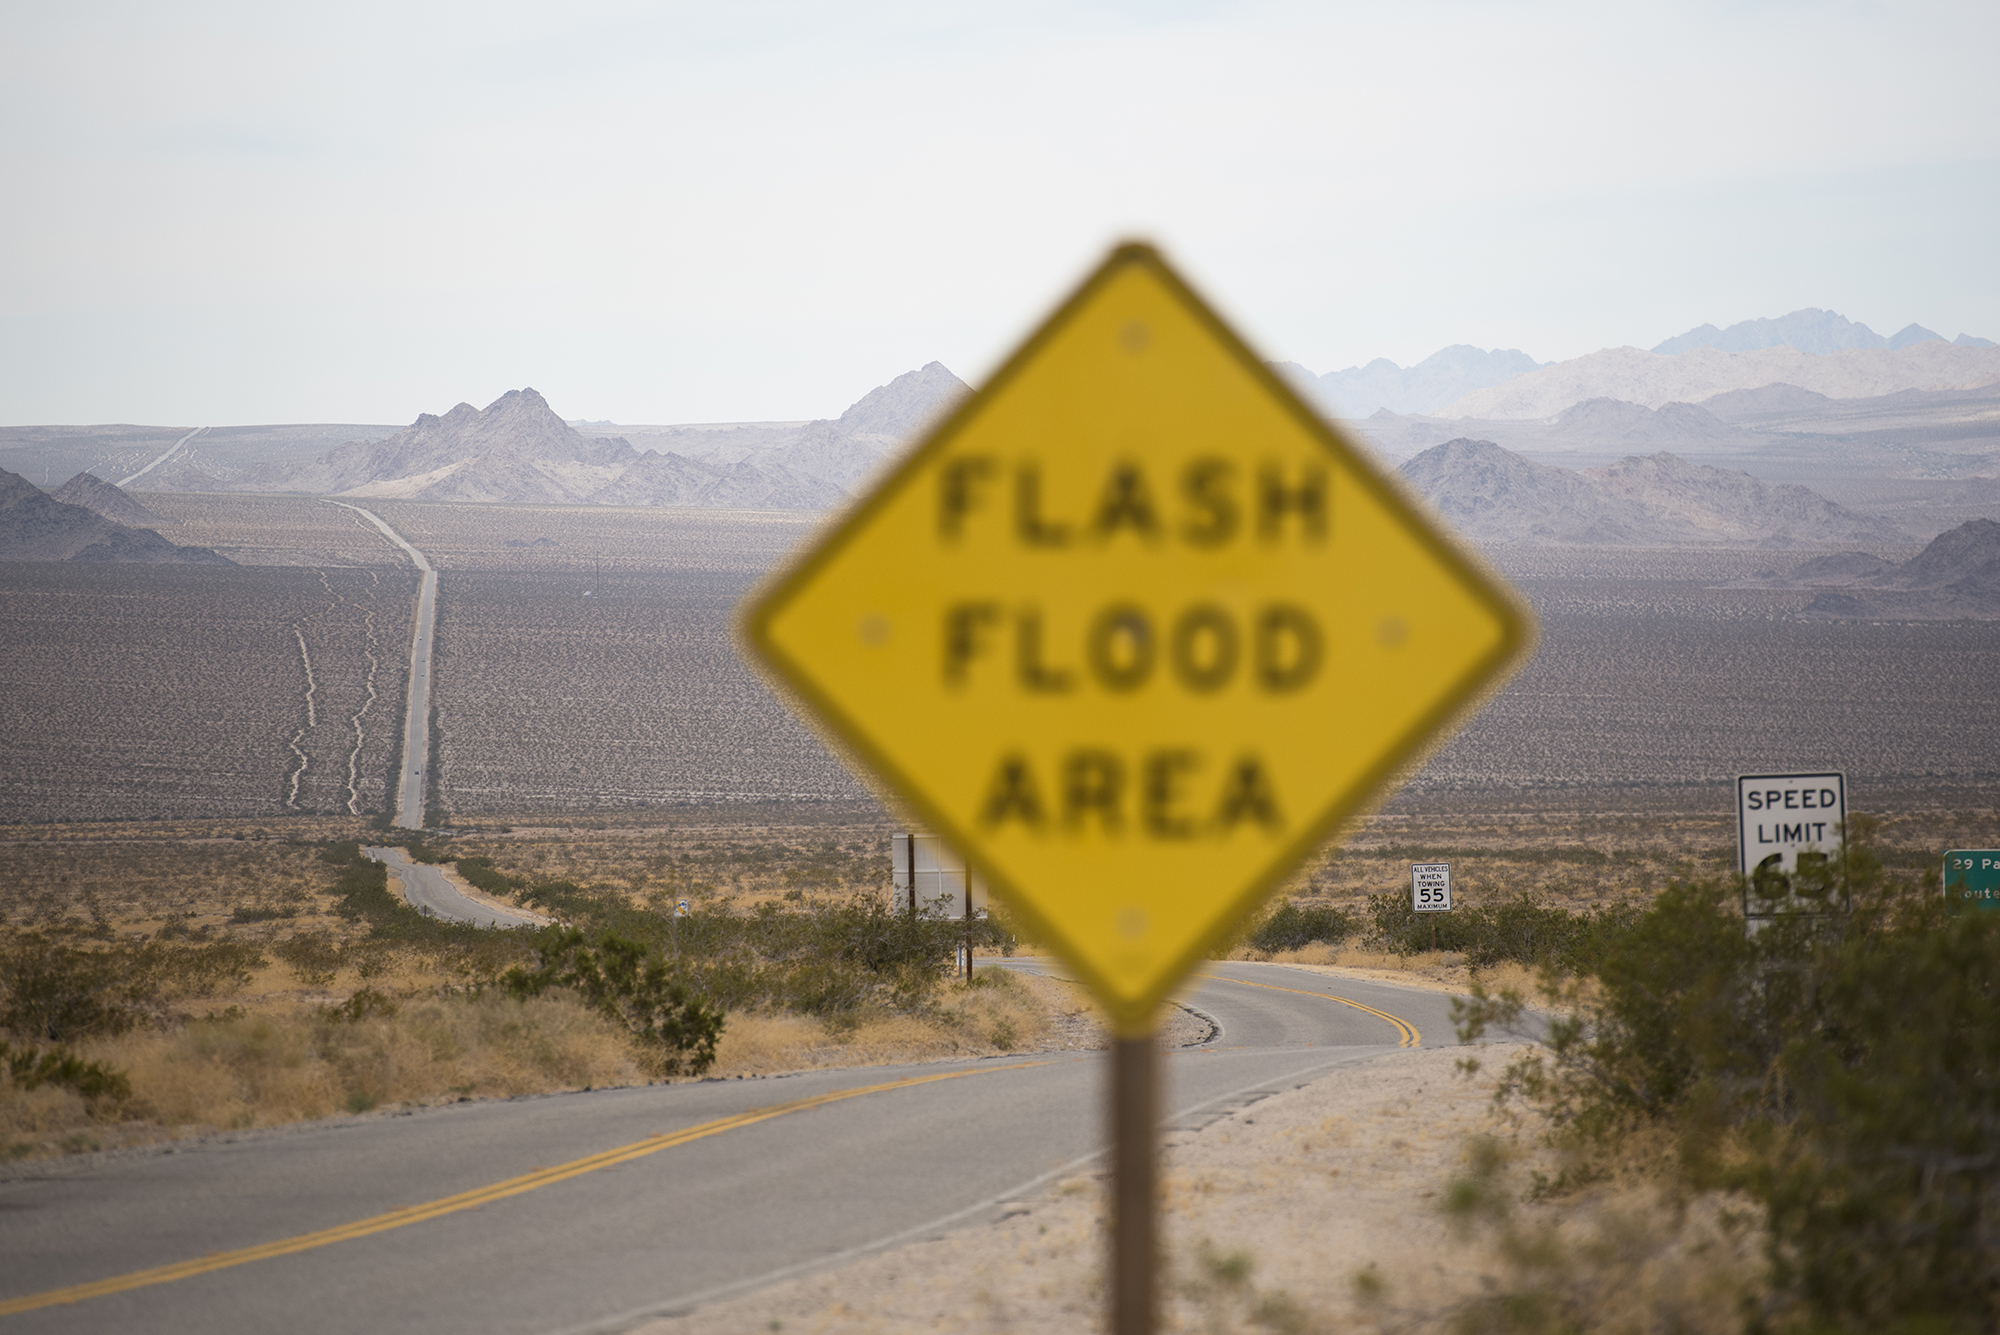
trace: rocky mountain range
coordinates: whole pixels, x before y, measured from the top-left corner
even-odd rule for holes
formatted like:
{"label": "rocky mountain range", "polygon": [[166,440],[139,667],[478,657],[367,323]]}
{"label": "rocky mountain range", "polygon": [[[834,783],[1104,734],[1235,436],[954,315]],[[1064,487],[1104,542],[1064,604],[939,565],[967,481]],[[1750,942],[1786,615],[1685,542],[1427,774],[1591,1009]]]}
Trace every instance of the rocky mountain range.
{"label": "rocky mountain range", "polygon": [[[1817,308],[1805,308],[1776,319],[1762,318],[1742,321],[1723,329],[1707,323],[1658,344],[1650,350],[1658,354],[1679,354],[1703,347],[1729,352],[1748,352],[1786,345],[1805,353],[1822,354],[1855,349],[1885,349],[1893,351],[1924,342],[1944,339],[1941,335],[1914,323],[1887,338],[1834,312]],[[1991,341],[1962,333],[1953,341],[1956,346],[1979,348],[1995,346]]]}
{"label": "rocky mountain range", "polygon": [[1934,340],[1899,349],[1846,350],[1817,355],[1786,346],[1736,353],[1701,346],[1679,354],[1660,354],[1632,347],[1609,349],[1533,370],[1499,385],[1473,391],[1441,410],[1440,417],[1510,420],[1548,419],[1588,399],[1615,399],[1656,409],[1671,402],[1698,403],[1724,392],[1784,384],[1838,399],[1878,396],[1905,390],[1966,390],[2000,382],[2000,349],[1957,346]]}
{"label": "rocky mountain range", "polygon": [[1274,368],[1332,415],[1354,420],[1382,410],[1403,414],[1433,412],[1475,390],[1501,384],[1543,365],[1517,349],[1484,350],[1468,345],[1452,345],[1406,369],[1383,357],[1366,364],[1318,375],[1294,362],[1274,363]]}
{"label": "rocky mountain range", "polygon": [[1541,453],[1629,454],[1662,451],[1708,454],[1755,448],[1764,439],[1756,433],[1721,419],[1705,405],[1671,402],[1656,409],[1615,399],[1601,398],[1582,401],[1545,420],[1452,419],[1434,416],[1398,416],[1384,411],[1357,425],[1366,438],[1388,453],[1405,458],[1448,440],[1467,438],[1491,440],[1514,450]]}
{"label": "rocky mountain range", "polygon": [[1809,559],[1784,576],[1768,571],[1728,587],[1825,590],[1797,615],[1814,619],[1893,619],[1897,620],[2000,619],[2000,524],[1990,519],[1974,519],[1938,536],[1912,559],[1898,564],[1865,552],[1850,551]]}
{"label": "rocky mountain range", "polygon": [[[234,565],[231,561],[206,548],[177,546],[150,529],[124,524],[91,508],[57,499],[18,474],[0,469],[0,561],[59,561]],[[121,509],[106,493],[119,491],[114,485],[80,475],[64,485],[63,492],[90,497],[98,506]],[[126,505],[144,514],[143,509],[119,492]]]}
{"label": "rocky mountain range", "polygon": [[799,424],[774,432],[744,428],[751,440],[732,439],[733,432],[685,430],[654,435],[652,439],[701,447],[700,452],[636,448],[623,436],[589,433],[562,419],[532,387],[509,391],[482,410],[463,402],[443,415],[426,414],[386,439],[345,443],[304,465],[250,471],[230,480],[176,476],[173,484],[184,489],[300,492],[358,498],[381,497],[442,501],[819,510],[839,503],[904,441],[967,390],[942,364],[932,363],[871,392],[836,419]]}
{"label": "rocky mountain range", "polygon": [[1628,457],[1611,466],[1576,470],[1535,463],[1490,441],[1460,438],[1430,448],[1401,467],[1400,475],[1467,539],[1484,544],[1610,547],[1726,546],[1817,549],[1843,543],[1906,544],[1911,536],[1886,521],[1841,507],[1803,486],[1766,484],[1746,473],[1694,464],[1666,452]]}

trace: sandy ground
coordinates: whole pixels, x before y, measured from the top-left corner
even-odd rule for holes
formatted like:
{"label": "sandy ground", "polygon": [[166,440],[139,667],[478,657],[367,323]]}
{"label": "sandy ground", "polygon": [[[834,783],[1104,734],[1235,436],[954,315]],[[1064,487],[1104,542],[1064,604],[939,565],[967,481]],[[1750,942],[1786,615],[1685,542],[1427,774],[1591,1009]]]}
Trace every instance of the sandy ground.
{"label": "sandy ground", "polygon": [[[1499,1281],[1449,1226],[1438,1205],[1449,1181],[1465,1170],[1468,1137],[1498,1127],[1492,1108],[1492,1074],[1505,1060],[1501,1049],[1486,1049],[1481,1071],[1469,1078],[1456,1068],[1465,1048],[1394,1052],[1238,1110],[1194,1132],[1169,1134],[1165,1150],[1163,1227],[1168,1257],[1163,1330],[1236,1330],[1254,1319],[1275,1330],[1422,1328],[1444,1318],[1458,1301]],[[1100,1177],[1086,1172],[1001,1207],[1004,1217],[640,1326],[645,1335],[718,1335],[777,1330],[821,1333],[1074,1332],[1102,1329],[1104,1245]]]}

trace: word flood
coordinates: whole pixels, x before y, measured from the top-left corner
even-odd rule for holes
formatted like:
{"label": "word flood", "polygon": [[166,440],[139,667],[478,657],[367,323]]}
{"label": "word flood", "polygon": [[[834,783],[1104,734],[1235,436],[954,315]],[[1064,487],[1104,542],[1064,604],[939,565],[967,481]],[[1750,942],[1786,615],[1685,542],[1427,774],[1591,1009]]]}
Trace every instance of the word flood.
{"label": "word flood", "polygon": [[990,661],[1011,668],[1016,685],[1027,693],[1065,694],[1087,681],[1112,694],[1138,692],[1163,673],[1193,695],[1213,694],[1243,680],[1265,693],[1282,694],[1304,689],[1317,675],[1325,655],[1325,635],[1309,610],[1293,603],[1269,602],[1243,618],[1217,603],[1193,603],[1167,619],[1134,602],[1114,602],[1103,607],[1063,644],[1052,646],[1042,609],[1023,605],[1011,613],[998,601],[963,601],[947,607],[942,620],[941,669],[946,687],[963,687],[975,678],[975,669]]}

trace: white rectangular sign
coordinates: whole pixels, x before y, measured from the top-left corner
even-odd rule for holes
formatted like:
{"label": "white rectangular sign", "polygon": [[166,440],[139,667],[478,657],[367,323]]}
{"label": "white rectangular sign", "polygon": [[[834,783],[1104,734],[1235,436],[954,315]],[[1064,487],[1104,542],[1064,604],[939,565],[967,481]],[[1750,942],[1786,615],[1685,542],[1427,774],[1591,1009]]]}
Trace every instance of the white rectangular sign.
{"label": "white rectangular sign", "polygon": [[963,858],[934,833],[899,833],[892,834],[892,902],[896,910],[928,917],[969,918],[982,915],[988,910],[988,896],[983,877],[976,871],[969,871]]}
{"label": "white rectangular sign", "polygon": [[1451,912],[1450,863],[1411,864],[1412,898],[1413,910],[1417,912]]}
{"label": "white rectangular sign", "polygon": [[1789,874],[1796,871],[1799,852],[1810,850],[1833,856],[1840,850],[1845,816],[1844,777],[1841,773],[1740,776],[1738,780],[1740,870],[1746,877],[1775,857],[1777,868]]}

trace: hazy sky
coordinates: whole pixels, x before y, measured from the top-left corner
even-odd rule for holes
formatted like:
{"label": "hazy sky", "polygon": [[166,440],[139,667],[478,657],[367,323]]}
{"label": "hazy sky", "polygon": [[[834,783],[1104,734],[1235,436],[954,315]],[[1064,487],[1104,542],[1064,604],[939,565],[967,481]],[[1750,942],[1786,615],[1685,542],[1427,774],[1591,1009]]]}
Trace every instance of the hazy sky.
{"label": "hazy sky", "polygon": [[399,422],[533,384],[566,416],[656,422],[828,416],[887,378],[936,358],[974,381],[1121,235],[1159,241],[1266,355],[1325,371],[1384,355],[1406,365],[1450,343],[1520,348],[1545,361],[1811,305],[1832,308],[1888,334],[1910,322],[2000,339],[2000,4],[1213,3],[564,3],[10,4],[0,14],[0,422]]}

